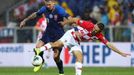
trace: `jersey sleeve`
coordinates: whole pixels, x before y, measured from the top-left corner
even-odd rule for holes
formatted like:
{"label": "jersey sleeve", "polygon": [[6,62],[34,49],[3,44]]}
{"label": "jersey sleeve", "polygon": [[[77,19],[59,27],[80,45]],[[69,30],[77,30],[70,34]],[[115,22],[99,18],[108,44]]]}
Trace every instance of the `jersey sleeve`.
{"label": "jersey sleeve", "polygon": [[44,6],[38,10],[36,14],[37,14],[37,16],[43,15],[42,14],[46,11],[46,7]]}
{"label": "jersey sleeve", "polygon": [[100,34],[95,35],[98,37],[98,41],[99,39],[102,43],[106,44],[108,41],[101,32]]}
{"label": "jersey sleeve", "polygon": [[69,15],[65,10],[65,9],[58,5],[56,5],[56,9],[57,9],[59,14],[63,17],[64,17],[68,18],[69,16]]}
{"label": "jersey sleeve", "polygon": [[76,24],[77,24],[82,27],[90,31],[94,26],[95,25],[91,22],[90,21],[78,20]]}
{"label": "jersey sleeve", "polygon": [[41,17],[37,22],[35,27],[40,27],[41,23]]}

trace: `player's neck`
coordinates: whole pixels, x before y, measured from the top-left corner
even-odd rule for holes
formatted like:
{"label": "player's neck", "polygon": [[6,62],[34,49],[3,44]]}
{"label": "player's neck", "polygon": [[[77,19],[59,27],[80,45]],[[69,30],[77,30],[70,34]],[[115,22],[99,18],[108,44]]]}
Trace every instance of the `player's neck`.
{"label": "player's neck", "polygon": [[55,6],[53,7],[51,12],[54,12],[55,8]]}

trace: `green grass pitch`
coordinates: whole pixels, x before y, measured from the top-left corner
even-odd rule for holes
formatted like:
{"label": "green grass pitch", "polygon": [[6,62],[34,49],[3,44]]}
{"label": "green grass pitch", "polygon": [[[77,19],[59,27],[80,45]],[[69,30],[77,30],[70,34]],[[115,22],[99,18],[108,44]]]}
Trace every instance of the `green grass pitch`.
{"label": "green grass pitch", "polygon": [[[83,71],[82,75],[134,75],[134,67],[83,67]],[[10,67],[0,67],[0,75],[58,75],[58,72],[56,67],[49,67],[48,69],[42,68],[42,70],[38,71],[40,72],[34,73],[32,70],[32,68],[22,67],[23,68],[17,67],[12,68]],[[74,68],[75,67],[64,67],[65,71],[65,75],[75,75]]]}

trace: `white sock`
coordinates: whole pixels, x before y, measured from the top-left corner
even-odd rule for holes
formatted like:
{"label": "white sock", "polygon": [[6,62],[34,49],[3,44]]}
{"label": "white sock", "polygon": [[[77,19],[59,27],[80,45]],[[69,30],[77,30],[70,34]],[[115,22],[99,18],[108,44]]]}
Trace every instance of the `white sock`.
{"label": "white sock", "polygon": [[42,51],[51,49],[52,47],[50,43],[45,44],[44,46],[40,47],[41,52]]}
{"label": "white sock", "polygon": [[82,71],[82,63],[78,62],[76,62],[75,65],[76,75],[81,75]]}

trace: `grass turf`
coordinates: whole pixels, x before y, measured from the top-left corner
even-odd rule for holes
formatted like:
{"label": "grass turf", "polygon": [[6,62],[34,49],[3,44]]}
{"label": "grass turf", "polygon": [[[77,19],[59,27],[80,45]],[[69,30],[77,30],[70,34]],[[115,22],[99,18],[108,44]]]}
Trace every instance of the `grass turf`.
{"label": "grass turf", "polygon": [[[134,75],[134,67],[85,67],[84,66],[82,75]],[[8,67],[1,67],[0,70],[0,75],[58,75],[58,71],[56,67],[51,67],[47,69],[42,68],[42,70],[38,71],[40,72],[34,73],[32,70],[32,68],[22,67],[23,68],[17,67],[12,67],[14,68]],[[65,69],[65,75],[75,75],[75,72],[74,67],[67,67],[63,68]]]}

